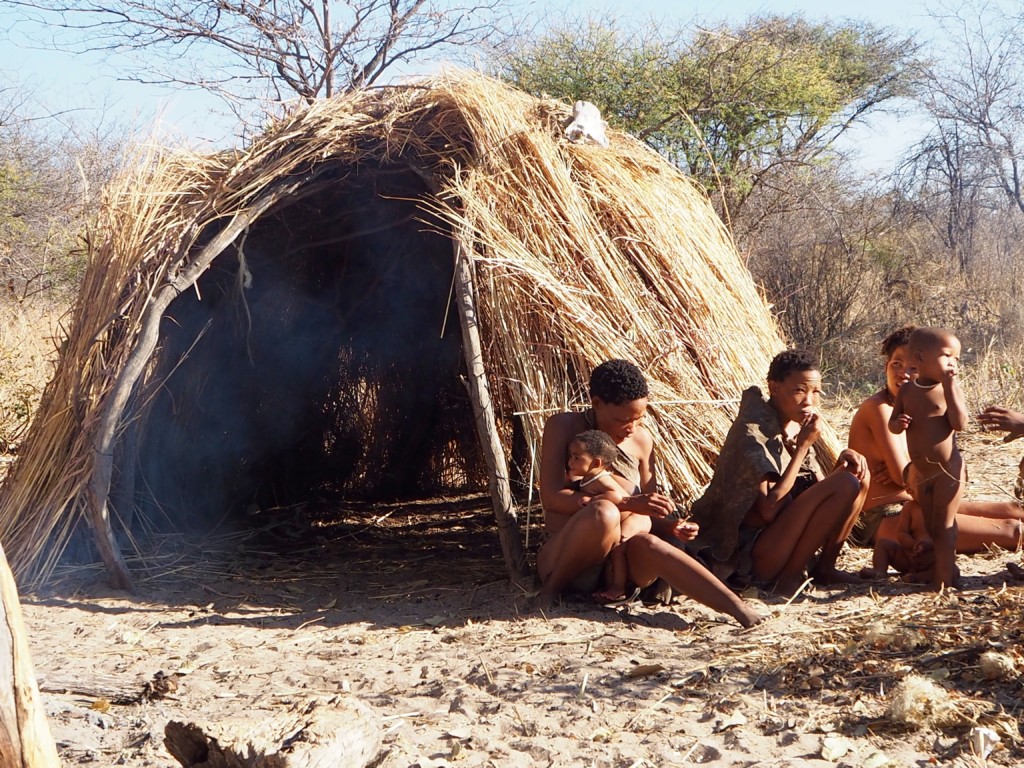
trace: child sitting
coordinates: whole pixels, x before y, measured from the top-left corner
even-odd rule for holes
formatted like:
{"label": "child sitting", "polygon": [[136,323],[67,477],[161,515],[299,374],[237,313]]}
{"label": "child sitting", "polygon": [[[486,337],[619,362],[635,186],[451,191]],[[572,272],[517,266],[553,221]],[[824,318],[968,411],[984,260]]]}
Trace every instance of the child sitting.
{"label": "child sitting", "polygon": [[[576,435],[568,446],[568,474],[574,489],[585,494],[580,503],[582,508],[596,499],[604,499],[618,506],[633,490],[626,479],[612,473],[610,468],[616,461],[618,449],[611,437],[601,430],[589,430]],[[625,550],[622,545],[630,536],[651,531],[651,521],[649,517],[621,511],[620,525],[621,535],[619,543],[614,546],[607,559],[604,573],[605,589],[595,592],[594,597],[602,602],[612,602],[624,599],[627,576]]]}
{"label": "child sitting", "polygon": [[888,425],[893,434],[906,433],[910,464],[905,472],[908,476],[906,486],[920,507],[926,529],[934,544],[934,574],[932,582],[936,590],[955,586],[956,573],[955,554],[957,536],[956,515],[961,501],[963,464],[954,435],[966,426],[967,414],[956,378],[961,344],[949,331],[935,328],[918,328],[911,334],[908,345],[912,365],[917,367],[918,377],[900,386]]}
{"label": "child sitting", "polygon": [[897,539],[878,537],[875,541],[871,567],[862,569],[861,576],[870,579],[884,578],[891,567],[900,574],[903,581],[914,583],[927,583],[933,580],[935,560],[933,542],[927,530],[920,506],[912,500],[904,504],[898,518]]}

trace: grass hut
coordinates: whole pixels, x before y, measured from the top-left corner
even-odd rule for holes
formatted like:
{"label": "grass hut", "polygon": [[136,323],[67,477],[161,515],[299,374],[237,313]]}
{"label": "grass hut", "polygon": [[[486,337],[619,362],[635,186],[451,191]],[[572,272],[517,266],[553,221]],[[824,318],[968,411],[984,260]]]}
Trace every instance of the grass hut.
{"label": "grass hut", "polygon": [[323,102],[273,126],[246,150],[207,156],[153,150],[107,191],[100,220],[88,238],[88,264],[59,365],[0,497],[0,536],[23,583],[36,584],[50,573],[75,527],[87,519],[115,583],[131,584],[117,541],[132,519],[190,527],[268,499],[281,504],[326,488],[372,500],[490,486],[506,558],[514,572],[523,560],[506,462],[512,452],[527,474],[547,414],[586,403],[586,382],[593,365],[614,356],[635,360],[652,382],[650,426],[658,442],[663,484],[684,500],[706,485],[741,389],[764,378],[768,361],[782,345],[776,324],[720,221],[697,186],[640,141],[613,131],[609,148],[569,143],[562,134],[567,105],[538,99],[475,73],[450,73],[414,85],[365,91]]}

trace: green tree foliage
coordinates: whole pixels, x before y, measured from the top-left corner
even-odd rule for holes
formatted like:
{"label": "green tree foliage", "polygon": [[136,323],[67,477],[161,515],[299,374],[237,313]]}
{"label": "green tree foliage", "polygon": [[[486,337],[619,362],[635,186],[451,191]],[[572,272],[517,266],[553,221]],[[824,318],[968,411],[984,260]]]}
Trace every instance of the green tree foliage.
{"label": "green tree foliage", "polygon": [[719,196],[723,211],[735,217],[758,186],[773,185],[782,193],[788,170],[817,161],[830,150],[835,139],[874,108],[909,92],[917,45],[889,30],[860,23],[812,23],[800,17],[757,16],[735,27],[723,24],[695,28],[690,34],[660,30],[626,31],[615,20],[587,20],[549,29],[545,34],[513,46],[497,58],[496,72],[528,91],[572,101],[583,99],[596,103],[611,125],[639,136]]}

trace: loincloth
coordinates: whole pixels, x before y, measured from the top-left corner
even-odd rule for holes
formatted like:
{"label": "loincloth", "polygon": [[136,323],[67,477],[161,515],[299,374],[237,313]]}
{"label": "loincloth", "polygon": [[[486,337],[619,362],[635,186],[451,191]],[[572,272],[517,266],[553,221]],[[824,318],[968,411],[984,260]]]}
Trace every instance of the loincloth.
{"label": "loincloth", "polygon": [[883,520],[887,518],[896,517],[901,513],[904,502],[894,502],[886,504],[881,504],[862,511],[855,526],[847,540],[852,544],[859,547],[869,548],[873,546],[873,540]]}

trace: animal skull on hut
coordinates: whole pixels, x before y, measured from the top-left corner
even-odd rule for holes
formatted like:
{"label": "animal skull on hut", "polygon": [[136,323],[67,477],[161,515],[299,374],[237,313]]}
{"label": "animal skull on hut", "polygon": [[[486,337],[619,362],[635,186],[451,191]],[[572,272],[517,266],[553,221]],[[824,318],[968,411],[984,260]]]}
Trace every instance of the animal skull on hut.
{"label": "animal skull on hut", "polygon": [[565,128],[565,136],[573,143],[589,142],[607,148],[609,144],[605,131],[608,125],[601,117],[599,110],[593,103],[585,101],[575,101],[572,118]]}

